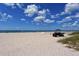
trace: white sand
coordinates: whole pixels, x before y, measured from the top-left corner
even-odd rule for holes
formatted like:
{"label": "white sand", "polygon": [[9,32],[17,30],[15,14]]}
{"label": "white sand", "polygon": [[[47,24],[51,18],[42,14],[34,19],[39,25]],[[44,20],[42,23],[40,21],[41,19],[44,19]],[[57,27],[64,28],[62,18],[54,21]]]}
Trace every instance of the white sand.
{"label": "white sand", "polygon": [[[57,40],[61,39],[61,37],[59,38],[52,37],[51,33],[47,32],[46,33],[42,32],[37,32],[33,33],[35,32],[32,32],[28,33],[0,33],[0,55],[5,56],[5,55],[8,56],[8,55],[11,56],[19,56],[17,55],[21,56],[25,56],[23,55],[28,56],[64,56],[62,55],[66,56],[70,56],[68,55],[75,56],[79,55],[79,52],[72,49],[70,49],[66,47],[64,47],[64,45],[60,43],[57,42]],[[65,35],[65,36],[69,37],[66,35]]]}

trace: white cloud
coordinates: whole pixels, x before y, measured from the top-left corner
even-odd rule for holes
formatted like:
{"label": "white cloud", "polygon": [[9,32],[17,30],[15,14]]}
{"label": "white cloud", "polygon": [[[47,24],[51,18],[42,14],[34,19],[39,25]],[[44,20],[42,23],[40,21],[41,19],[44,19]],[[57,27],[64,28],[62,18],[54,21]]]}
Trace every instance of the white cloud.
{"label": "white cloud", "polygon": [[57,23],[62,23],[62,27],[69,27],[78,26],[79,24],[79,13],[77,13],[74,15],[68,16],[61,20],[62,21],[57,21]]}
{"label": "white cloud", "polygon": [[59,14],[54,15],[57,17],[58,17],[61,15]]}
{"label": "white cloud", "polygon": [[72,25],[72,26],[76,26],[79,22],[77,21],[75,21]]}
{"label": "white cloud", "polygon": [[69,22],[71,23],[66,23],[62,24],[62,27],[69,27],[78,26],[79,24],[79,22],[77,21],[72,22],[74,23]]}
{"label": "white cloud", "polygon": [[24,13],[27,14],[25,15],[31,17],[36,14],[36,15],[41,16],[45,16],[49,13],[50,13],[49,9],[45,9],[39,10],[39,6],[38,6],[34,4],[30,4],[32,5],[27,5],[27,8],[24,9]]}
{"label": "white cloud", "polygon": [[79,18],[79,13],[75,14],[77,15],[75,15],[71,17]]}
{"label": "white cloud", "polygon": [[52,20],[53,18],[57,18],[56,17],[55,15],[51,15]]}
{"label": "white cloud", "polygon": [[22,9],[24,8],[22,6],[24,5],[20,3],[16,3],[16,7],[17,6]]}
{"label": "white cloud", "polygon": [[44,20],[45,23],[52,23],[56,20],[45,19],[47,20]]}
{"label": "white cloud", "polygon": [[45,16],[38,16],[34,18],[34,21],[37,22],[43,22],[45,20]]}
{"label": "white cloud", "polygon": [[61,21],[66,22],[74,20],[79,20],[79,13],[77,13],[77,14],[65,17],[65,18]]}
{"label": "white cloud", "polygon": [[57,21],[57,23],[64,23],[72,21],[72,19],[69,15],[68,17],[66,17],[60,21]]}
{"label": "white cloud", "polygon": [[26,19],[24,18],[19,19],[22,21],[26,21]]}
{"label": "white cloud", "polygon": [[7,6],[9,6],[13,8],[13,9],[18,7],[22,9],[24,8],[22,8],[23,4],[19,3],[3,3]]}
{"label": "white cloud", "polygon": [[46,10],[44,9],[39,11],[38,10],[38,15],[45,15],[46,14]]}
{"label": "white cloud", "polygon": [[12,18],[12,15],[10,15],[6,13],[0,13],[0,21],[7,21],[7,20]]}
{"label": "white cloud", "polygon": [[73,21],[72,20],[70,16],[69,16],[67,17],[64,19],[63,18],[63,22]]}
{"label": "white cloud", "polygon": [[51,11],[48,10],[50,9],[45,9],[38,11],[38,15],[40,15],[44,16]]}
{"label": "white cloud", "polygon": [[66,13],[65,12],[61,12],[60,15],[65,15]]}
{"label": "white cloud", "polygon": [[79,3],[68,3],[67,5],[66,3],[65,10],[66,13],[71,13],[75,11],[78,11],[79,13]]}
{"label": "white cloud", "polygon": [[28,16],[32,16],[38,12],[38,7],[34,4],[30,5],[27,5],[27,7],[24,11],[24,13]]}
{"label": "white cloud", "polygon": [[7,15],[8,18],[12,18],[14,16],[10,15]]}
{"label": "white cloud", "polygon": [[[49,9],[41,9],[43,10],[38,10],[38,11],[37,15],[39,16],[35,17],[33,21],[36,22],[40,22],[51,23],[55,21],[53,20],[47,19],[48,12],[49,13],[50,13]],[[51,15],[50,14],[50,16],[51,16]]]}
{"label": "white cloud", "polygon": [[[57,17],[63,16],[64,15],[71,15],[71,16],[67,16],[72,18],[75,17],[79,17],[79,14],[76,13],[79,13],[79,3],[69,3],[65,5],[64,11],[60,12],[62,13],[57,13],[57,14],[51,17],[54,18],[54,16]],[[70,14],[74,14],[74,16],[73,16]],[[75,16],[75,14],[76,14],[76,15]],[[66,18],[66,20],[67,20],[67,19]],[[68,18],[68,20],[69,20],[69,19]]]}
{"label": "white cloud", "polygon": [[73,20],[75,21],[79,21],[79,13],[77,13],[77,14],[65,17],[65,18],[60,21],[57,21],[60,23],[69,22]]}
{"label": "white cloud", "polygon": [[36,17],[35,17],[33,21],[36,22],[43,22],[48,23],[52,23],[56,20],[45,19],[47,18],[44,16],[38,16]]}
{"label": "white cloud", "polygon": [[61,25],[63,26],[61,27],[72,27],[72,23],[65,23]]}
{"label": "white cloud", "polygon": [[15,7],[15,3],[3,3],[7,6],[9,6],[13,8],[17,8]]}

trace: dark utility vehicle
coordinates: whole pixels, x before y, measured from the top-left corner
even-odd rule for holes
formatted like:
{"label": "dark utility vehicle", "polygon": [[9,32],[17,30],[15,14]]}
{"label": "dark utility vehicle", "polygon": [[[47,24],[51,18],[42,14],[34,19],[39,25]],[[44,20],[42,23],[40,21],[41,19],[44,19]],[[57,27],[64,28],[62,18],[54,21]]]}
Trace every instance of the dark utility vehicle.
{"label": "dark utility vehicle", "polygon": [[53,33],[53,37],[64,37],[64,33],[61,33],[59,29],[58,29]]}

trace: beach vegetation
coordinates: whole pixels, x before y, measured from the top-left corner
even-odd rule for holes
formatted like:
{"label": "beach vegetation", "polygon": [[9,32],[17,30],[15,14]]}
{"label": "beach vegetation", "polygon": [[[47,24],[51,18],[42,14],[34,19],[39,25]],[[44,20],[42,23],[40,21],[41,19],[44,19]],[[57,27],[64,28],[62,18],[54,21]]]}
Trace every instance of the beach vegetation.
{"label": "beach vegetation", "polygon": [[71,48],[72,48],[79,51],[79,32],[76,32],[69,34],[73,36],[66,38],[59,40],[57,41],[60,42],[63,44],[66,44],[66,47]]}

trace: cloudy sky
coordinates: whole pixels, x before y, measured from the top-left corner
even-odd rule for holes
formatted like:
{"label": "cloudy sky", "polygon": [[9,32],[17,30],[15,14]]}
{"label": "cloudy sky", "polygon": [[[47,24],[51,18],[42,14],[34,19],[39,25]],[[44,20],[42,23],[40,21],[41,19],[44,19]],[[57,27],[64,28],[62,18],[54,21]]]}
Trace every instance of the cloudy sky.
{"label": "cloudy sky", "polygon": [[77,3],[36,3],[38,4],[34,3],[28,3],[30,4],[26,3],[4,3],[0,4],[0,30],[52,30],[56,29],[71,30],[78,30],[79,28],[79,4]]}

